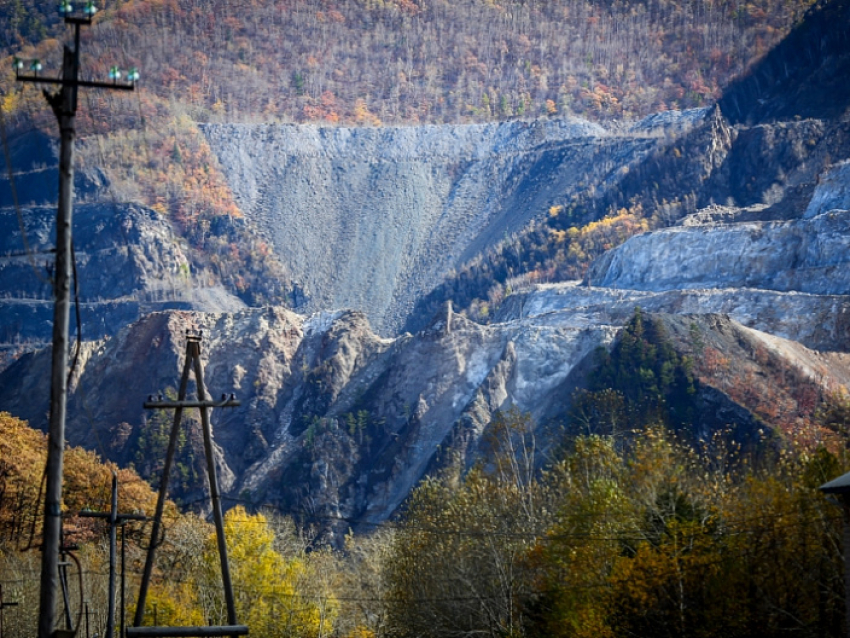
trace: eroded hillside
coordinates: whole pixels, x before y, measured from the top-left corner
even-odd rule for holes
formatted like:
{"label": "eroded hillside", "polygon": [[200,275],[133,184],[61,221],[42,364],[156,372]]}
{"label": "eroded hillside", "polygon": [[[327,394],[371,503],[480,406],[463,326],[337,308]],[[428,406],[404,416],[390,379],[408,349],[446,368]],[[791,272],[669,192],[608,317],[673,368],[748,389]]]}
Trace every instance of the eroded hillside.
{"label": "eroded hillside", "polygon": [[[215,411],[212,418],[223,487],[229,497],[269,503],[314,522],[336,518],[377,523],[393,514],[422,476],[459,455],[469,463],[486,456],[487,432],[495,413],[513,408],[529,413],[536,423],[541,459],[561,439],[563,426],[574,429],[576,392],[588,385],[588,373],[600,363],[599,353],[615,349],[639,307],[661,340],[657,344],[694,387],[686,398],[688,436],[705,437],[727,427],[744,443],[768,426],[778,436],[822,437],[814,415],[820,399],[850,384],[847,332],[850,325],[850,286],[847,281],[846,227],[850,211],[832,207],[844,201],[843,189],[833,187],[846,168],[842,165],[825,177],[805,219],[781,222],[721,222],[714,208],[678,227],[634,237],[594,268],[595,281],[541,285],[510,297],[490,326],[475,323],[444,307],[423,330],[389,339],[376,336],[362,311],[319,313],[307,318],[280,308],[248,309],[228,315],[172,311],[149,315],[116,337],[85,349],[71,387],[68,435],[72,442],[98,448],[115,460],[138,463],[161,450],[149,433],[162,432],[161,414],[146,414],[141,405],[149,393],[174,391],[181,362],[185,329],[203,329],[205,375],[210,394],[237,392],[241,408]],[[42,427],[46,410],[49,352],[25,355],[0,376],[4,408]],[[181,464],[191,469],[199,460],[197,423],[190,419]],[[203,485],[186,479],[178,488],[184,501],[198,501]],[[718,259],[699,258],[715,252]]]}
{"label": "eroded hillside", "polygon": [[[170,221],[154,210],[142,205],[117,201],[109,196],[109,184],[99,170],[79,170],[75,177],[76,206],[74,211],[75,303],[76,312],[72,313],[72,331],[76,332],[79,324],[81,339],[87,341],[114,334],[147,313],[168,308],[178,308],[211,311],[234,311],[246,305],[202,268],[188,244],[178,236]],[[32,133],[14,141],[15,165],[20,169],[15,176],[13,193],[8,178],[0,181],[0,287],[3,311],[0,315],[0,350],[5,358],[21,351],[34,349],[49,343],[52,330],[53,306],[52,274],[54,254],[58,164],[52,142],[44,135]]]}
{"label": "eroded hillside", "polygon": [[394,334],[406,322],[417,301],[465,263],[547,214],[554,202],[590,189],[603,193],[617,188],[622,178],[664,144],[668,136],[681,135],[706,116],[702,111],[668,114],[615,133],[579,119],[459,126],[348,129],[291,126],[210,125],[203,128],[247,221],[257,226],[303,291],[297,308],[303,312],[349,308],[363,311],[381,334]]}

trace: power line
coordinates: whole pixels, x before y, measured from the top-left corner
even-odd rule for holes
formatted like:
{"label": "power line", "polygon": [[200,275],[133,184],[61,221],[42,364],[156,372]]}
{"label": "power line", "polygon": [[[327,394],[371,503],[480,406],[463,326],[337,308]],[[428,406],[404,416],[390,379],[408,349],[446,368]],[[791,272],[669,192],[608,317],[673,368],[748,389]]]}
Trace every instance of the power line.
{"label": "power line", "polygon": [[[34,250],[4,253],[0,255],[0,260],[11,260],[22,257],[29,257],[37,255],[55,255],[55,249],[47,249],[45,250]],[[45,279],[46,284],[50,282]]]}

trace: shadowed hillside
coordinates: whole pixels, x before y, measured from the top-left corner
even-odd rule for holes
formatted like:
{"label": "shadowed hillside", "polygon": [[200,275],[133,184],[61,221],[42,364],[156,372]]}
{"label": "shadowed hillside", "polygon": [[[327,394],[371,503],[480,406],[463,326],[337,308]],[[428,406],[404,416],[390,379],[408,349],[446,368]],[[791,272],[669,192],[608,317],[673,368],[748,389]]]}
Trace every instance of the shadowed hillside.
{"label": "shadowed hillside", "polygon": [[814,118],[833,118],[842,116],[850,105],[850,88],[846,80],[850,72],[850,3],[844,0],[819,3],[807,13],[804,20],[779,44],[743,76],[730,84],[725,90],[719,103],[722,110],[733,123],[755,123],[785,119]]}

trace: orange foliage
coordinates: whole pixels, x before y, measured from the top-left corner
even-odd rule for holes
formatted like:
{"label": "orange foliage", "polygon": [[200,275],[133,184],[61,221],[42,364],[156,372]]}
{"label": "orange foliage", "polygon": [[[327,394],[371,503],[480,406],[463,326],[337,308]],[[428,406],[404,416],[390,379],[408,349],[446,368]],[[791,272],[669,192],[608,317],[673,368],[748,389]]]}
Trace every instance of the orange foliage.
{"label": "orange foliage", "polygon": [[[4,412],[0,412],[0,546],[10,543],[22,548],[29,541],[37,543],[41,530],[42,486],[46,462],[47,436],[29,427],[27,423]],[[99,511],[108,511],[111,503],[111,485],[113,472],[117,472],[119,489],[119,511],[126,512],[141,511],[153,515],[157,494],[132,470],[118,469],[114,464],[102,462],[96,453],[79,448],[68,448],[64,456],[63,512],[74,513],[87,508]],[[97,525],[92,519],[69,517],[69,526],[77,530],[75,541],[87,540]],[[170,503],[168,509],[170,514],[176,514],[176,508]]]}

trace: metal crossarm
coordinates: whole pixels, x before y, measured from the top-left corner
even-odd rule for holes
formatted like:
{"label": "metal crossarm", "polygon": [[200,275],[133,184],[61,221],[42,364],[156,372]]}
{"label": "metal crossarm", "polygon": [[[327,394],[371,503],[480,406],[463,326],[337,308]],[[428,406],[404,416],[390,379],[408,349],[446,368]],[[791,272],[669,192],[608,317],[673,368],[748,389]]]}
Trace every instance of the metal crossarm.
{"label": "metal crossarm", "polygon": [[150,401],[144,402],[143,407],[146,409],[164,409],[185,408],[210,408],[233,407],[237,407],[241,405],[240,401],[232,399],[218,401],[194,401],[190,400],[172,401]]}

